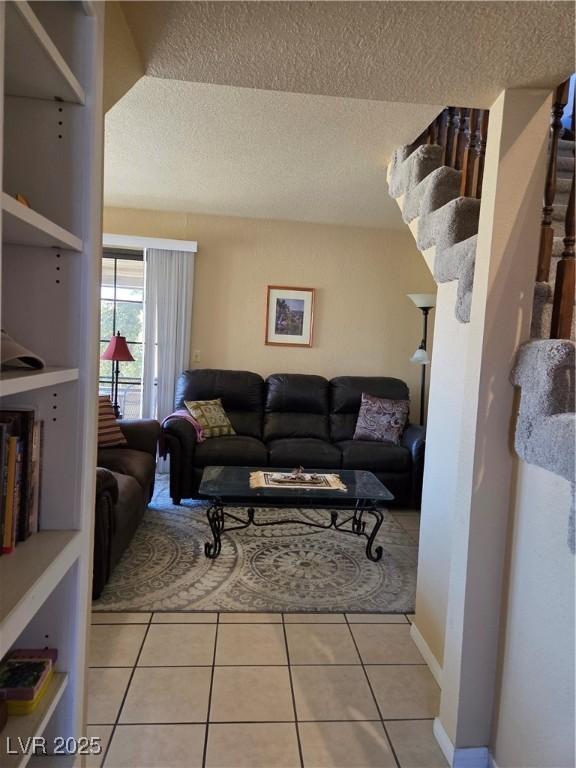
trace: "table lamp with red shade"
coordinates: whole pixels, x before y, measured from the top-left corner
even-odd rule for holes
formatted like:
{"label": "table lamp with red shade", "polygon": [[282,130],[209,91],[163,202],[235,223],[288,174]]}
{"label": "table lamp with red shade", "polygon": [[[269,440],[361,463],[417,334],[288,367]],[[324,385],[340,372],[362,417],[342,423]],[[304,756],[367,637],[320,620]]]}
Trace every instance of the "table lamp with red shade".
{"label": "table lamp with red shade", "polygon": [[118,403],[119,362],[133,361],[134,359],[128,347],[125,337],[118,331],[116,335],[112,337],[107,347],[101,356],[100,360],[108,360],[113,362],[112,398],[115,414],[117,419],[122,419]]}

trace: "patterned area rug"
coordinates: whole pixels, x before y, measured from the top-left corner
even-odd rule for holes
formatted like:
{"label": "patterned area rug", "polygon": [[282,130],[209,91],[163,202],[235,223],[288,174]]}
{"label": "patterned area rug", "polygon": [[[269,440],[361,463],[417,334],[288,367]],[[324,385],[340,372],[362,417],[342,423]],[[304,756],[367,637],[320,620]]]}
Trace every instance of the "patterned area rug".
{"label": "patterned area rug", "polygon": [[[98,601],[93,604],[94,610],[109,611],[266,611],[281,612],[302,611],[351,612],[414,612],[417,559],[417,534],[401,525],[401,513],[386,512],[375,543],[383,547],[383,558],[375,564],[365,557],[365,539],[328,530],[322,531],[297,525],[247,529],[223,534],[221,555],[214,561],[204,556],[204,541],[212,540],[203,503],[187,501],[180,507],[171,504],[166,476],[159,476],[154,497],[132,541]],[[290,517],[326,522],[328,513],[319,510],[292,510]],[[273,519],[287,511],[257,510],[258,519]]]}

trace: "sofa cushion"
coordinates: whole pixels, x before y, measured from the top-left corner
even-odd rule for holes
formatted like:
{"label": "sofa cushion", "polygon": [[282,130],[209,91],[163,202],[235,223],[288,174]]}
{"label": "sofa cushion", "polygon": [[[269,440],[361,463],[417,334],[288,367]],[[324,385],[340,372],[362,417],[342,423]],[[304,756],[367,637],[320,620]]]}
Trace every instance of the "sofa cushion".
{"label": "sofa cushion", "polygon": [[98,466],[103,467],[121,475],[126,475],[136,479],[147,497],[154,479],[156,464],[155,457],[148,453],[128,448],[116,447],[118,448],[100,448],[98,452]]}
{"label": "sofa cushion", "polygon": [[313,438],[327,442],[330,440],[329,431],[328,416],[298,413],[266,413],[264,424],[264,439],[267,444],[272,440],[283,439]]}
{"label": "sofa cushion", "polygon": [[257,374],[252,372],[211,369],[197,369],[186,371],[179,376],[176,389],[175,409],[184,408],[184,400],[208,400],[220,398],[224,409],[236,433],[258,438],[262,437],[262,418],[264,403],[264,380]]}
{"label": "sofa cushion", "polygon": [[268,460],[269,466],[278,467],[283,467],[290,469],[302,466],[307,469],[326,468],[338,469],[341,465],[341,451],[332,444],[322,440],[307,438],[294,438],[273,440],[267,444],[269,456]]}
{"label": "sofa cushion", "polygon": [[266,412],[302,413],[319,414],[329,414],[329,394],[328,381],[322,376],[301,374],[273,374],[266,379],[266,393],[265,408]]}
{"label": "sofa cushion", "polygon": [[215,437],[197,445],[194,454],[194,466],[198,467],[215,466],[245,466],[266,467],[268,457],[266,447],[261,441],[254,437],[235,435],[237,436]]}
{"label": "sofa cushion", "polygon": [[328,413],[329,409],[328,382],[322,376],[297,374],[272,374],[266,381],[266,394],[264,428],[264,442],[286,438],[314,438],[329,441],[329,430]]}
{"label": "sofa cushion", "polygon": [[375,472],[404,472],[410,470],[411,462],[410,453],[407,448],[389,443],[355,440],[347,440],[336,443],[342,454],[342,468],[364,470]]}
{"label": "sofa cushion", "polygon": [[399,399],[409,399],[409,390],[405,382],[396,378],[386,377],[365,377],[346,376],[333,378],[329,383],[330,393],[330,438],[335,442],[352,439],[354,434],[363,392],[380,398]]}

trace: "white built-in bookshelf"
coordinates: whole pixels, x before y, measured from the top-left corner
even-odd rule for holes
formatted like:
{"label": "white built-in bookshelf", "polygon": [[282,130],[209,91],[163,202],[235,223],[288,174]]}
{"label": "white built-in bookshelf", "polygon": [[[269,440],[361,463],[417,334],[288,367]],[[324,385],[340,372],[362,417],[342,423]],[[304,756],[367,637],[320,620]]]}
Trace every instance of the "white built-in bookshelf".
{"label": "white built-in bookshelf", "polygon": [[[95,483],[99,296],[102,193],[102,100],[103,4],[86,2],[8,2],[0,2],[2,110],[1,323],[6,332],[47,361],[44,369],[0,373],[0,409],[34,407],[44,426],[41,482],[40,531],[18,545],[12,553],[0,556],[0,657],[15,647],[57,647],[59,654],[56,674],[38,708],[29,716],[11,717],[0,735],[0,766],[25,766],[30,756],[5,754],[7,736],[80,737],[84,731],[85,670],[89,620]],[[19,192],[31,203],[29,208],[14,199]]]}

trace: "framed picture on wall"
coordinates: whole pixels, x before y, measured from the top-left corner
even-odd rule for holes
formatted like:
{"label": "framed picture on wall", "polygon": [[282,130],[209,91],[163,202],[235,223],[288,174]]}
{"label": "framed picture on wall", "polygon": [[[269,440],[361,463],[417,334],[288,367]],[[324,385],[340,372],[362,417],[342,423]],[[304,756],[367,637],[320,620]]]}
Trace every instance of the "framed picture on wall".
{"label": "framed picture on wall", "polygon": [[265,343],[270,345],[312,347],[314,301],[315,289],[281,286],[268,286],[267,293],[266,332]]}

